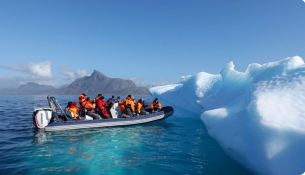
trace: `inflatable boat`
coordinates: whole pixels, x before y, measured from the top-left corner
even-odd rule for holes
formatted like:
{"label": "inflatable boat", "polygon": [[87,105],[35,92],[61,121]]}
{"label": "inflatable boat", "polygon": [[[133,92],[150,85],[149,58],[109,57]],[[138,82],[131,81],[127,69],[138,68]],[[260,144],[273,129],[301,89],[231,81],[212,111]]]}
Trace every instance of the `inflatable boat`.
{"label": "inflatable boat", "polygon": [[43,129],[46,131],[58,131],[63,130],[82,129],[87,128],[108,127],[123,126],[141,124],[161,120],[166,118],[172,115],[174,111],[173,107],[169,106],[164,107],[159,111],[155,113],[149,113],[146,115],[137,116],[128,118],[121,118],[122,115],[119,106],[117,102],[113,104],[110,110],[112,117],[111,119],[98,119],[94,120],[90,117],[85,115],[82,120],[74,120],[67,111],[63,110],[57,101],[54,96],[47,96],[48,101],[50,108],[44,108],[34,109],[33,116],[33,123],[35,127],[39,129]]}

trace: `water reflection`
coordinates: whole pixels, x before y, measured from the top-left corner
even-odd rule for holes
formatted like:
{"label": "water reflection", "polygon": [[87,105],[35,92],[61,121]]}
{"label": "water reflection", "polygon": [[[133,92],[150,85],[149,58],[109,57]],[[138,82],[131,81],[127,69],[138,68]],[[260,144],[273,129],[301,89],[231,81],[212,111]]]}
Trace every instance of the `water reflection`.
{"label": "water reflection", "polygon": [[[109,168],[115,166],[119,169],[123,167],[128,168],[132,168],[140,165],[146,162],[165,158],[160,152],[171,148],[165,146],[160,139],[165,136],[164,135],[166,129],[176,126],[174,124],[163,121],[141,125],[121,127],[115,127],[66,131],[56,132],[45,132],[42,130],[35,130],[32,144],[37,147],[34,156],[40,159],[44,158],[58,163],[54,164],[59,166],[48,166],[43,169],[46,171],[54,171],[58,172],[67,171],[79,171],[85,168],[90,168],[99,169],[99,171],[105,171]],[[77,167],[68,162],[72,161],[78,165]],[[155,154],[159,150],[159,154]],[[148,153],[146,149],[150,150]]]}
{"label": "water reflection", "polygon": [[41,144],[47,142],[47,133],[42,130],[34,129],[34,135],[32,143],[34,145]]}

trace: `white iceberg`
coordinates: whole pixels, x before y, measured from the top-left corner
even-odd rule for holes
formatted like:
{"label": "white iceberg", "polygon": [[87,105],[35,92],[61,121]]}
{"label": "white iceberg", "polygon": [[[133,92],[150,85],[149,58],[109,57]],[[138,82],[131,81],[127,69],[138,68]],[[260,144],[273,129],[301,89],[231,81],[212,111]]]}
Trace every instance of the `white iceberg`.
{"label": "white iceberg", "polygon": [[226,67],[217,75],[201,72],[195,75],[182,77],[181,82],[174,85],[160,86],[149,89],[153,97],[158,97],[160,101],[166,104],[170,104],[177,108],[193,112],[200,116],[206,127],[210,135],[217,140],[220,145],[229,156],[255,174],[302,174],[305,170],[305,68],[303,58],[296,56],[276,62],[264,64],[250,64],[245,72],[239,72],[235,70],[232,62],[228,63]]}

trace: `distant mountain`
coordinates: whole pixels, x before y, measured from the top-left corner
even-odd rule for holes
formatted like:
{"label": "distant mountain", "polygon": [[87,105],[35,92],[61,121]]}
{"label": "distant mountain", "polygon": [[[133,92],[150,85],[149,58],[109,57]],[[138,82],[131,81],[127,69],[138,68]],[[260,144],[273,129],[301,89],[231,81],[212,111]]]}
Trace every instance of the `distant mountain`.
{"label": "distant mountain", "polygon": [[25,85],[21,85],[20,87],[16,89],[12,88],[8,88],[2,89],[0,90],[0,94],[4,94],[19,95],[40,95],[54,93],[57,89],[51,86],[45,85],[41,85],[31,82],[30,82]]}
{"label": "distant mountain", "polygon": [[63,84],[65,85],[61,85],[58,89],[61,89],[65,87],[67,87],[71,84]]}
{"label": "distant mountain", "polygon": [[118,78],[110,78],[105,75],[97,70],[93,70],[95,71],[90,75],[92,76],[86,76],[82,78],[79,78],[73,82],[68,86],[60,89],[55,93],[58,94],[79,94],[83,93],[88,94],[100,94],[98,93],[109,95],[126,95],[130,94],[137,95],[150,95],[150,94],[147,88],[141,87],[136,87],[135,83],[134,82],[130,80],[126,80]]}
{"label": "distant mountain", "polygon": [[82,78],[79,78],[73,82],[69,85],[64,85],[59,88],[55,88],[51,86],[45,85],[41,85],[31,82],[30,82],[25,85],[21,85],[18,89],[10,88],[0,89],[0,94],[21,95],[49,95],[47,94],[54,95],[60,94],[65,95],[77,95],[83,93],[92,95],[101,93],[107,95],[126,95],[130,94],[135,95],[150,95],[148,89],[143,87],[136,87],[135,83],[130,80],[126,80],[118,78],[110,78],[98,71],[96,69],[90,76],[86,76]]}
{"label": "distant mountain", "polygon": [[55,92],[56,90],[57,89],[53,87],[48,85],[41,85],[31,82],[30,82],[25,85],[22,85],[16,90],[19,91],[19,94],[49,94],[51,92]]}

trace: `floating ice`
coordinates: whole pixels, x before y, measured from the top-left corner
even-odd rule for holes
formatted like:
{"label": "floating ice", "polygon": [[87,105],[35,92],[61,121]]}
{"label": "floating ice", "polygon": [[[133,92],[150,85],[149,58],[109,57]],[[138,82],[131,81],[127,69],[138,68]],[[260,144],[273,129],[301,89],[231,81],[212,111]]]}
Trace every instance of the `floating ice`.
{"label": "floating ice", "polygon": [[235,70],[232,62],[228,63],[226,67],[217,75],[213,75],[203,72],[190,76],[184,76],[179,84],[155,87],[150,89],[151,94],[165,103],[199,114],[210,135],[215,138],[228,155],[255,174],[302,174],[305,170],[305,66],[302,58],[296,56],[276,62],[264,64],[250,64],[245,72],[239,72]]}

